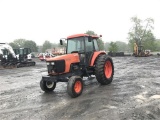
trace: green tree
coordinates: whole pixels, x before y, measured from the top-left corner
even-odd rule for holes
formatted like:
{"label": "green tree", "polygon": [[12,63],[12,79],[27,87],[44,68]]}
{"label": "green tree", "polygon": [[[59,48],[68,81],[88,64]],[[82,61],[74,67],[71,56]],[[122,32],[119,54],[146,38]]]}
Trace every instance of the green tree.
{"label": "green tree", "polygon": [[[148,18],[144,20],[142,20],[137,17],[132,17],[131,20],[132,23],[133,21],[133,25],[128,34],[128,36],[129,44],[133,51],[133,47],[135,42],[139,45],[145,46],[144,47],[145,49],[149,49],[153,51],[154,51],[156,47],[154,46],[156,46],[155,43],[155,38],[152,32],[153,28],[154,30],[153,26],[154,20],[152,18]],[[145,22],[145,26],[144,24]]]}
{"label": "green tree", "polygon": [[19,48],[19,46],[13,42],[9,43],[9,44],[13,49],[18,48]]}
{"label": "green tree", "polygon": [[90,30],[86,31],[86,34],[91,35],[98,35],[93,31]]}
{"label": "green tree", "polygon": [[52,48],[58,47],[58,44],[56,43],[52,43]]}
{"label": "green tree", "polygon": [[143,39],[145,40],[142,41],[142,45],[143,44],[145,49],[148,49],[154,51],[156,50],[156,44],[155,37],[154,37],[152,32],[148,31],[150,32],[147,32]]}
{"label": "green tree", "polygon": [[128,46],[125,42],[119,41],[117,41],[115,42],[118,48],[119,53],[120,52],[123,52],[128,51]]}
{"label": "green tree", "polygon": [[37,46],[38,50],[37,49],[38,53],[42,53],[42,50],[43,46]]}
{"label": "green tree", "polygon": [[23,47],[28,48],[30,48],[32,52],[37,52],[38,50],[37,44],[33,41],[31,40],[26,40],[23,45]]}
{"label": "green tree", "polygon": [[50,43],[47,39],[43,44],[42,48],[42,52],[44,52],[48,49],[51,49],[52,47],[52,43]]}
{"label": "green tree", "polygon": [[35,42],[31,40],[21,39],[17,39],[13,41],[14,42],[9,43],[12,47],[13,48],[23,48],[26,47],[24,48],[29,48],[33,51],[31,52],[37,52],[38,48]]}
{"label": "green tree", "polygon": [[104,47],[105,51],[109,51],[110,43],[108,42],[107,41],[104,45]]}
{"label": "green tree", "polygon": [[109,51],[112,52],[117,52],[118,51],[118,47],[116,43],[117,42],[111,42],[110,44]]}
{"label": "green tree", "polygon": [[24,47],[24,44],[26,40],[24,39],[17,39],[12,42],[16,45],[14,46],[18,46],[19,48]]}
{"label": "green tree", "polygon": [[104,50],[104,43],[102,39],[100,38],[96,40],[98,41],[97,42],[100,50]]}
{"label": "green tree", "polygon": [[160,39],[156,39],[155,43],[156,45],[156,50],[154,51],[160,51]]}
{"label": "green tree", "polygon": [[[97,41],[98,45],[100,50],[104,50],[104,43],[102,39],[100,37]],[[91,35],[97,35],[94,31],[88,30],[86,33],[86,34]]]}
{"label": "green tree", "polygon": [[[124,42],[120,41],[116,41],[115,43],[116,43],[118,49],[117,50],[117,51],[122,52],[129,52],[130,51],[129,48],[128,44]],[[108,43],[107,41],[105,44],[105,50],[108,51],[109,51],[110,45],[109,41]]]}

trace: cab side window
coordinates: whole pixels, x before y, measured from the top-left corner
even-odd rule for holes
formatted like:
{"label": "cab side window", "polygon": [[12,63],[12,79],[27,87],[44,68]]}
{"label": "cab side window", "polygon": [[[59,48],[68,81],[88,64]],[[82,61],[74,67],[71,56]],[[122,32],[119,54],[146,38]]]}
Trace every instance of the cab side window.
{"label": "cab side window", "polygon": [[95,39],[92,41],[94,42],[94,46],[96,51],[99,51],[99,46],[98,48],[97,40]]}
{"label": "cab side window", "polygon": [[90,52],[93,51],[93,42],[91,42],[93,41],[89,42],[87,37],[85,37],[85,40],[86,52]]}

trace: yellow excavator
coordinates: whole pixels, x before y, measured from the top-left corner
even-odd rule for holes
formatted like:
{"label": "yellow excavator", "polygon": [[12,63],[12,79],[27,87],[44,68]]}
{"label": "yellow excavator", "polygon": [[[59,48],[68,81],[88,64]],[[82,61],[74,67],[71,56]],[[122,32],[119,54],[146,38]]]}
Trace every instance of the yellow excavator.
{"label": "yellow excavator", "polygon": [[150,52],[150,50],[145,50],[143,46],[144,45],[138,44],[136,41],[134,44],[134,51],[133,55],[136,57],[147,57],[151,55]]}

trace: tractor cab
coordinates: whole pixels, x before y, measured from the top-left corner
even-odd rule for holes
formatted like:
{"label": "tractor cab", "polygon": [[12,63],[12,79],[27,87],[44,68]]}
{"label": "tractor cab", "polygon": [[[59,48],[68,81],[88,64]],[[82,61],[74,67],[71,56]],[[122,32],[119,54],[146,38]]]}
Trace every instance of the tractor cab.
{"label": "tractor cab", "polygon": [[[96,36],[91,36],[87,34],[76,34],[78,35],[74,35],[67,37],[67,45],[66,52],[67,54],[78,53],[80,58],[80,63],[82,64],[86,64],[84,65],[89,66],[90,64],[91,58],[93,55],[95,51],[99,51],[99,46],[98,48],[97,39],[100,37]],[[61,40],[60,42],[62,44],[63,44]]]}

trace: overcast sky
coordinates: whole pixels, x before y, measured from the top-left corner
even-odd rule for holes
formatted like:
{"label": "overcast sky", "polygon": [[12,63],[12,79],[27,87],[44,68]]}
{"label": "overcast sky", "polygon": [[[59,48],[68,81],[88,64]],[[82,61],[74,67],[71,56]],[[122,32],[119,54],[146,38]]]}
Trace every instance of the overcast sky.
{"label": "overcast sky", "polygon": [[79,33],[83,33],[88,30],[92,30],[98,34],[102,34],[102,39],[106,42],[121,40],[121,41],[128,42],[127,38],[129,30],[132,25],[130,18],[134,16],[137,16],[142,19],[149,17],[153,18],[155,20],[154,27],[154,34],[156,38],[160,38],[160,0],[100,0],[0,0],[0,42],[11,42],[16,39],[22,38],[35,41],[38,45],[42,45],[46,39],[53,43],[55,42],[58,43],[60,38],[65,38],[70,35]]}

